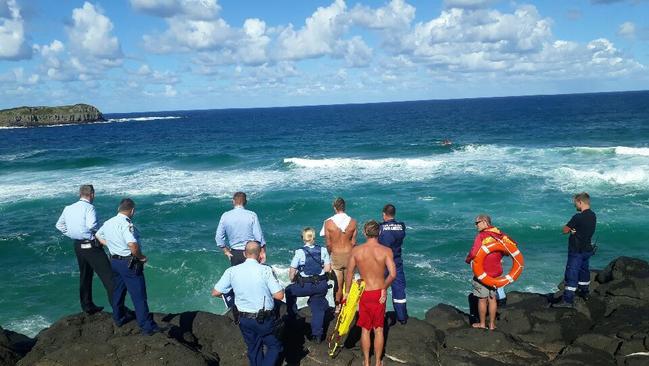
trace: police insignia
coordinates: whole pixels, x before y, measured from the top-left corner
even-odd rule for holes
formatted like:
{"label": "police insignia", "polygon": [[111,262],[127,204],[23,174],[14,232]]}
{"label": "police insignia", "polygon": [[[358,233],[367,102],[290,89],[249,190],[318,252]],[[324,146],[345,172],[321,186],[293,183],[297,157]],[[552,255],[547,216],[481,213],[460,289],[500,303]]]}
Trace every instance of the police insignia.
{"label": "police insignia", "polygon": [[134,233],[134,228],[133,224],[129,224],[129,231],[132,233]]}

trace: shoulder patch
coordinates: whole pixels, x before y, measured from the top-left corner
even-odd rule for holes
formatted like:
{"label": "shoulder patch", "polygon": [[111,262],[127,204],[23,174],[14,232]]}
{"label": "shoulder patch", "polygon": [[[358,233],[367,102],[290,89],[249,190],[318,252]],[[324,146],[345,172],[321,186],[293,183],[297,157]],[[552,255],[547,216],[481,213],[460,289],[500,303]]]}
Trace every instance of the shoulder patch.
{"label": "shoulder patch", "polygon": [[134,227],[132,223],[129,223],[129,231],[132,233],[134,233]]}

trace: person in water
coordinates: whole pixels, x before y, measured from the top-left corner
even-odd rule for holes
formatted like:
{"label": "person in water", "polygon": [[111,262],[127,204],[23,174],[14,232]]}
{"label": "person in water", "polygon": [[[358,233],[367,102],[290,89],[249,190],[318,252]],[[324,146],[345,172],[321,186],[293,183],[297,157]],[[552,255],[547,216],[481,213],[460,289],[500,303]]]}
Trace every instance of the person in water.
{"label": "person in water", "polygon": [[[472,282],[473,286],[473,295],[478,298],[478,305],[479,323],[471,324],[475,328],[486,328],[486,321],[487,309],[489,314],[489,329],[492,330],[496,328],[496,318],[498,297],[496,288],[486,286],[475,277]],[[497,228],[492,225],[490,216],[483,214],[479,214],[475,219],[475,225],[478,232],[474,240],[473,246],[465,259],[466,263],[471,263],[486,239],[493,237],[501,240],[504,234]],[[487,275],[494,278],[502,275],[503,271],[501,261],[504,253],[496,251],[487,255],[484,260],[484,269]]]}
{"label": "person in water", "polygon": [[553,307],[564,308],[572,308],[574,305],[574,300],[575,294],[588,300],[590,279],[589,262],[590,257],[594,254],[594,247],[591,241],[596,228],[596,216],[590,207],[590,197],[588,193],[584,192],[575,195],[572,199],[577,212],[563,228],[563,234],[569,234],[568,245],[568,258],[565,271],[565,284],[563,298],[561,302],[553,305]]}
{"label": "person in water", "polygon": [[[380,225],[373,219],[364,224],[363,232],[367,240],[364,244],[354,247],[349,258],[347,278],[345,282],[346,294],[350,292],[354,271],[357,267],[365,284],[365,289],[361,296],[359,304],[359,316],[356,324],[362,328],[361,339],[361,345],[364,357],[364,365],[369,366],[370,360],[371,332],[374,331],[374,352],[376,365],[383,365],[381,360],[384,344],[384,338],[383,329],[385,321],[385,316],[387,293],[387,289],[392,283],[396,277],[396,268],[391,249],[380,244],[378,240]],[[386,270],[388,274],[386,278],[385,274]]]}
{"label": "person in water", "polygon": [[295,318],[297,314],[297,297],[309,296],[308,303],[311,310],[312,317],[311,324],[311,340],[316,343],[320,343],[323,338],[323,326],[325,313],[329,306],[326,296],[328,291],[328,286],[326,273],[331,271],[330,257],[326,249],[315,244],[315,240],[316,234],[313,228],[308,227],[302,230],[302,237],[304,246],[296,250],[289,269],[289,278],[292,284],[285,288],[287,310],[289,317]]}
{"label": "person in water", "polygon": [[337,197],[333,203],[335,215],[324,221],[320,236],[325,236],[326,245],[331,257],[332,268],[336,277],[336,285],[334,290],[335,294],[336,312],[340,312],[340,304],[343,294],[342,287],[345,282],[347,271],[347,265],[352,248],[356,245],[357,221],[345,213],[346,204],[343,198]]}

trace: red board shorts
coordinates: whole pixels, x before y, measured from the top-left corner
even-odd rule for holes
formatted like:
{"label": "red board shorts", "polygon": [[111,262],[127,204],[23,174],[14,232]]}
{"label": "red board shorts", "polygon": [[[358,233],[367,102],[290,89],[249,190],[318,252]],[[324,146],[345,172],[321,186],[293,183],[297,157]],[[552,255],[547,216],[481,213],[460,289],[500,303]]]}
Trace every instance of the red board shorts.
{"label": "red board shorts", "polygon": [[380,302],[381,294],[381,288],[376,290],[364,291],[360,298],[359,307],[359,317],[357,323],[358,326],[368,330],[379,328],[383,328],[384,324],[386,305],[385,303],[381,304]]}

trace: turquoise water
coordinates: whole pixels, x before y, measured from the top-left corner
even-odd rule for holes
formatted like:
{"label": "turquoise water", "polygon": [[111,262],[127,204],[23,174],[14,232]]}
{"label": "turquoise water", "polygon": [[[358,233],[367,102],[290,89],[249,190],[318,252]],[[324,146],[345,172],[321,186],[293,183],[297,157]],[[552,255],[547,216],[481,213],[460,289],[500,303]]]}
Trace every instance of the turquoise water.
{"label": "turquoise water", "polygon": [[[559,232],[574,212],[570,195],[583,190],[590,192],[599,221],[596,236],[600,249],[592,265],[601,268],[616,256],[627,255],[648,259],[646,222],[649,202],[649,92],[438,101],[266,109],[181,111],[108,115],[109,123],[78,126],[0,130],[0,289],[0,326],[32,335],[64,315],[78,311],[78,270],[71,243],[53,228],[63,207],[75,201],[79,184],[93,183],[97,191],[96,207],[103,221],[113,216],[120,197],[131,196],[138,206],[135,222],[142,234],[144,250],[151,260],[146,272],[151,310],[159,312],[202,310],[222,313],[223,303],[209,297],[209,290],[228,265],[212,239],[221,213],[230,208],[231,193],[241,189],[249,194],[249,208],[258,213],[268,243],[269,260],[284,281],[292,251],[300,245],[299,236],[302,226],[320,227],[322,220],[331,215],[331,202],[337,195],[347,199],[349,214],[361,221],[379,218],[384,203],[393,202],[409,228],[404,250],[410,312],[417,317],[440,301],[465,308],[471,271],[463,261],[475,235],[473,219],[480,212],[490,213],[496,225],[519,241],[527,264],[521,279],[508,289],[541,292],[553,291],[563,275],[568,239]],[[95,280],[95,302],[107,306],[100,282]],[[451,147],[439,145],[446,137],[454,141]]]}

